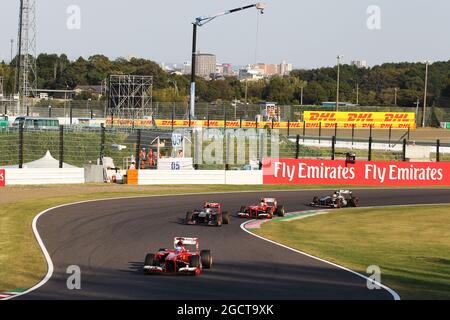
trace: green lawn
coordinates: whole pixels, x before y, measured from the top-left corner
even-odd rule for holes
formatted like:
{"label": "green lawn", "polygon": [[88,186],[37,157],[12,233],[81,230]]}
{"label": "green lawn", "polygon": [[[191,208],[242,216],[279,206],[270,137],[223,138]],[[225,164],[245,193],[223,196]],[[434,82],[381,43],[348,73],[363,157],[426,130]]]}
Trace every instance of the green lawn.
{"label": "green lawn", "polygon": [[301,220],[284,221],[275,221],[264,224],[261,229],[255,231],[257,234],[319,257],[345,266],[361,273],[365,274],[367,267],[371,265],[378,265],[382,271],[382,282],[397,291],[403,299],[450,299],[450,204],[445,206],[397,207],[378,209],[364,209],[333,211],[326,215],[321,215]]}

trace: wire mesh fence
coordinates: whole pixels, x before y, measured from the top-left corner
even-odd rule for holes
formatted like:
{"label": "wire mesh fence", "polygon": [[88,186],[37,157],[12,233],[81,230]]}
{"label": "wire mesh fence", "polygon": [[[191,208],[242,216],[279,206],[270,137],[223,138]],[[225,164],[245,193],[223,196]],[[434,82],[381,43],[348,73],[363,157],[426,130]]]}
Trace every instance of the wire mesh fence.
{"label": "wire mesh fence", "polygon": [[[29,116],[47,117],[100,118],[113,117],[143,119],[151,117],[156,119],[173,120],[189,119],[189,104],[185,102],[168,103],[152,102],[150,106],[142,109],[128,110],[120,110],[108,109],[108,101],[99,100],[39,100],[28,110]],[[195,119],[202,120],[237,120],[241,119],[253,121],[265,113],[266,104],[250,104],[239,102],[231,102],[219,101],[214,103],[198,102],[195,109]],[[329,105],[279,105],[277,109],[277,116],[279,121],[303,121],[303,111],[334,111],[334,107]],[[391,106],[374,106],[342,105],[339,109],[344,112],[411,112],[416,113],[417,123],[422,124],[423,108],[409,107],[410,108]],[[436,122],[450,122],[450,106],[446,105],[429,107],[426,116],[426,124],[432,124]],[[19,115],[17,101],[0,101],[0,114]]]}
{"label": "wire mesh fence", "polygon": [[188,128],[174,131],[182,136],[181,143],[175,147],[173,131],[144,129],[92,128],[73,126],[61,126],[57,130],[40,130],[25,128],[9,128],[0,132],[0,167],[33,167],[33,162],[46,157],[46,161],[57,161],[59,165],[81,167],[86,164],[104,164],[111,168],[127,169],[133,166],[143,169],[157,169],[159,159],[168,158],[192,158],[196,169],[244,170],[259,169],[264,157],[313,159],[345,159],[348,153],[353,153],[358,160],[413,161],[450,161],[450,141],[409,141],[406,136],[402,139],[380,139],[369,136],[368,138],[351,138],[340,136],[334,138],[302,135],[288,136],[277,130],[263,129],[212,129]]}

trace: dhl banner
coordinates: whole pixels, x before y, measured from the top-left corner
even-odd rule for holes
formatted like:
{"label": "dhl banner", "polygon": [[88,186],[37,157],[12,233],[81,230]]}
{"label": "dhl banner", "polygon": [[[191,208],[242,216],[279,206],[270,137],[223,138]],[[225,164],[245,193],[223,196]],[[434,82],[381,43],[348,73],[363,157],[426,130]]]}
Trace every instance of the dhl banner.
{"label": "dhl banner", "polygon": [[400,123],[408,126],[415,125],[416,121],[415,117],[415,113],[411,112],[407,113],[389,112],[334,112],[312,111],[304,111],[304,121],[307,123],[321,123],[322,125],[331,124],[333,127],[336,123],[343,125],[343,124],[351,126],[354,124],[359,126],[360,124],[377,125],[379,126],[384,125],[388,127],[393,126],[398,126]]}
{"label": "dhl banner", "polygon": [[[242,121],[238,120],[234,121],[212,120],[163,120],[163,119],[152,121],[153,120],[112,119],[110,118],[106,120],[106,125],[112,126],[146,128],[159,127],[163,128],[174,127],[193,127],[216,128],[242,128],[246,129],[253,128],[263,128],[286,129],[289,127],[291,129],[313,129],[321,127],[323,129],[332,129],[336,128],[341,129],[390,129],[416,129],[416,125],[414,117],[414,113],[410,114],[398,114],[394,113],[388,114],[383,113],[383,117],[377,113],[362,113],[354,118],[350,117],[354,121],[348,121],[349,117],[343,118],[337,118],[336,113],[329,113],[307,114],[305,111],[305,116],[309,117],[303,122],[268,122]],[[341,119],[345,121],[336,121]],[[402,119],[399,115],[403,115]]]}
{"label": "dhl banner", "polygon": [[384,161],[357,161],[353,164],[348,163],[344,160],[321,160],[299,159],[268,159],[263,160],[263,180],[264,184],[287,184],[310,185],[338,185],[363,186],[450,186],[450,162],[406,162]]}

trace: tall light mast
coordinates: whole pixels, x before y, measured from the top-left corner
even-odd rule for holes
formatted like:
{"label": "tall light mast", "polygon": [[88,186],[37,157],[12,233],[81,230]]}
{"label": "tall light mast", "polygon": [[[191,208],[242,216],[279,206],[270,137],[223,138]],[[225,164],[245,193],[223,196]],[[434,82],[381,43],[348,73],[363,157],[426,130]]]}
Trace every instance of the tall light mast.
{"label": "tall light mast", "polygon": [[254,4],[222,12],[209,16],[204,16],[196,18],[193,23],[193,42],[192,51],[191,74],[191,79],[190,102],[190,116],[195,119],[195,104],[196,88],[195,81],[196,73],[196,69],[197,33],[197,29],[202,26],[211,21],[219,17],[255,7],[258,10],[263,14],[266,7],[266,4],[258,2]]}

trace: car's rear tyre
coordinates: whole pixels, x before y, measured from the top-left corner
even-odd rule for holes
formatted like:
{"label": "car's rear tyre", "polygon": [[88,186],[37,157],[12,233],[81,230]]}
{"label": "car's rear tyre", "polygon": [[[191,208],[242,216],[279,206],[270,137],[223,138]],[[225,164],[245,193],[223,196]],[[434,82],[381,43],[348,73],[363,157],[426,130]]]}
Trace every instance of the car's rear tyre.
{"label": "car's rear tyre", "polygon": [[210,269],[212,265],[212,258],[211,251],[209,250],[202,250],[200,253],[202,267],[205,269]]}
{"label": "car's rear tyre", "polygon": [[155,266],[156,261],[155,259],[155,255],[153,254],[147,254],[145,258],[144,266]]}
{"label": "car's rear tyre", "polygon": [[286,216],[285,215],[285,211],[284,206],[280,205],[279,207],[278,205],[276,212],[277,216],[282,217]]}
{"label": "car's rear tyre", "polygon": [[222,215],[222,220],[223,224],[228,225],[230,222],[231,218],[228,212],[224,212]]}
{"label": "car's rear tyre", "polygon": [[196,268],[200,266],[200,257],[197,255],[193,255],[195,256],[190,256],[188,262],[189,260],[189,267],[194,267]]}
{"label": "car's rear tyre", "polygon": [[316,205],[318,205],[320,201],[319,197],[317,196],[316,195],[313,199],[312,203]]}
{"label": "car's rear tyre", "polygon": [[188,223],[189,223],[193,222],[193,213],[191,212],[187,212],[186,215],[185,222]]}

